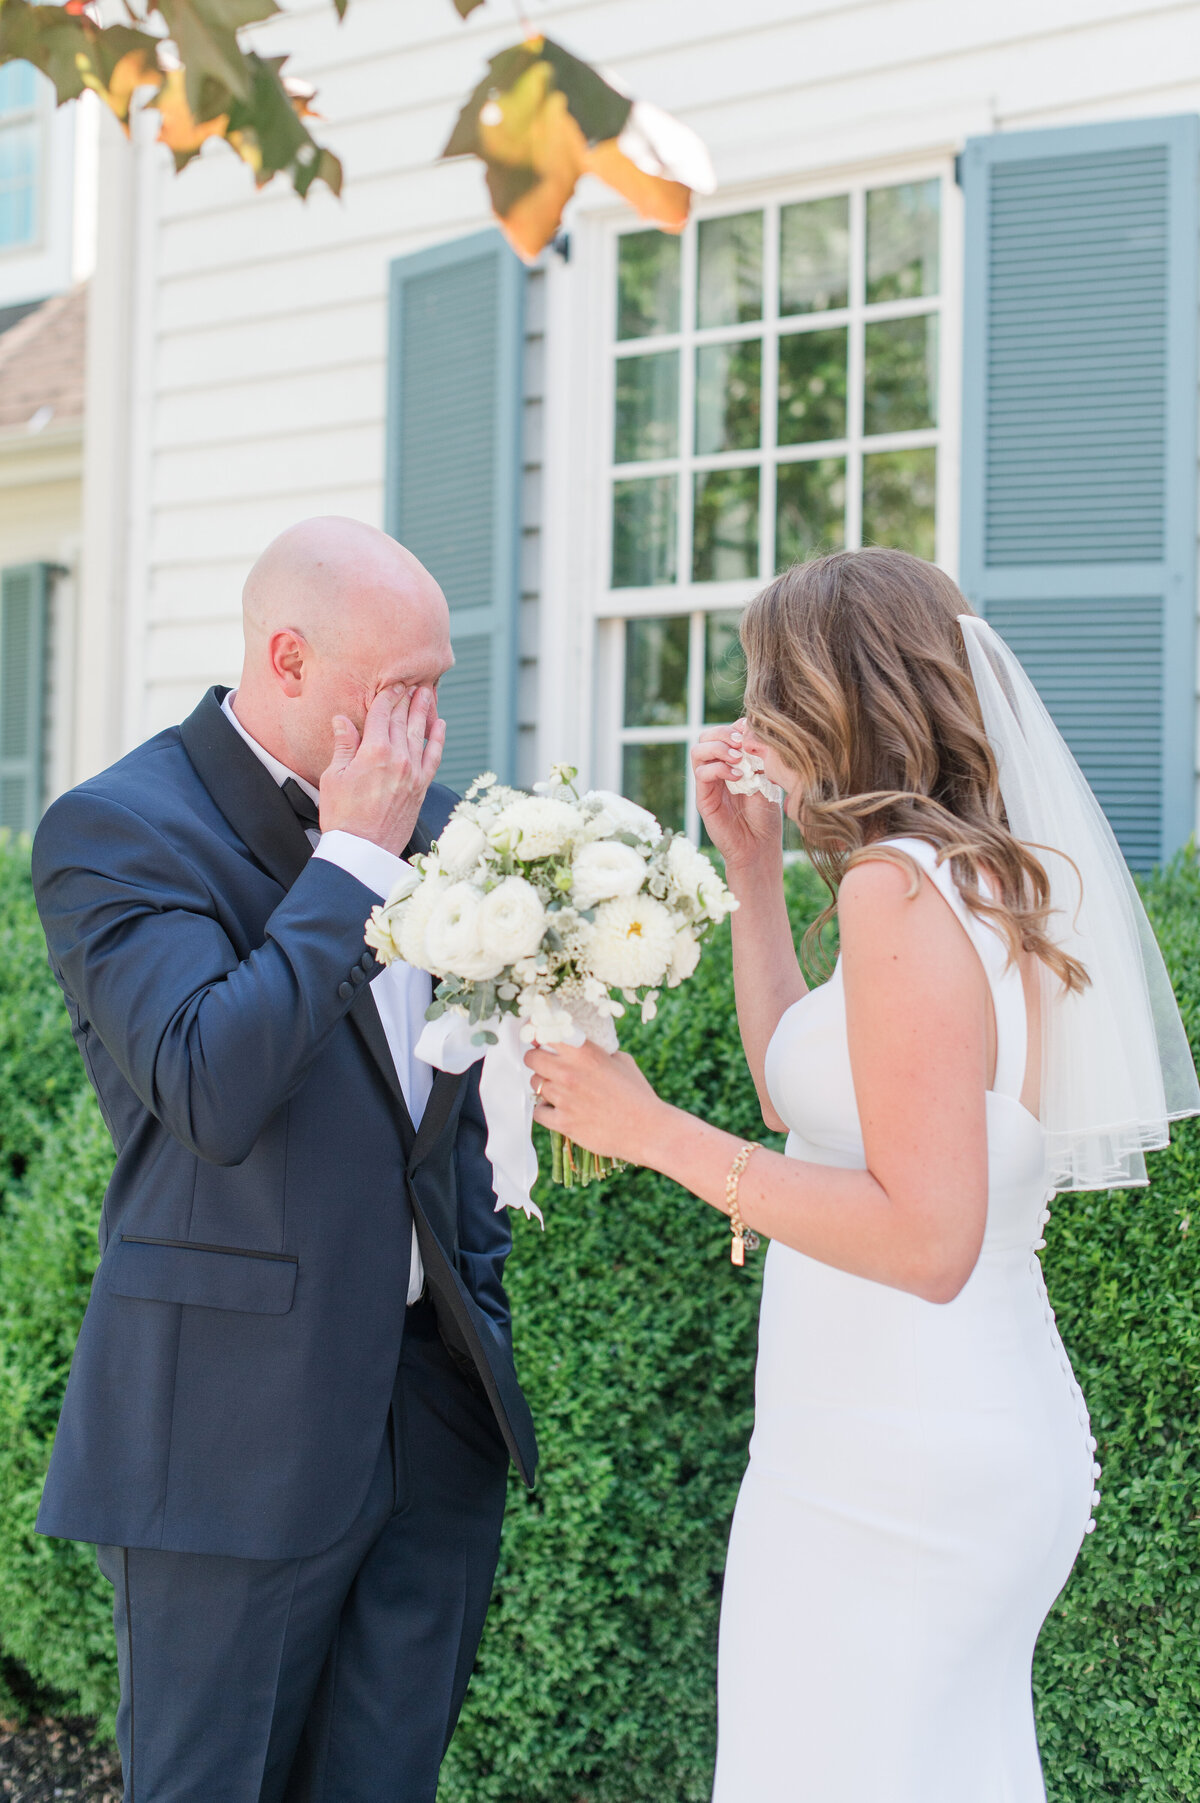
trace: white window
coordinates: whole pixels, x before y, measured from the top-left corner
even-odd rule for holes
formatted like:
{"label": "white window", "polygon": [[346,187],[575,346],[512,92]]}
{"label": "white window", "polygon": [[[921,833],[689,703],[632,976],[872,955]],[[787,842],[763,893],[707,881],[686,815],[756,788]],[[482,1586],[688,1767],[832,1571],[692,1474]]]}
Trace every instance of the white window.
{"label": "white window", "polygon": [[35,70],[28,62],[13,61],[0,66],[0,252],[34,244],[38,233],[37,202],[41,133]]}
{"label": "white window", "polygon": [[904,547],[931,559],[937,551],[943,177],[926,175],[715,213],[692,224],[680,239],[638,229],[616,235],[612,281],[608,585],[599,602],[615,656],[622,787],[674,826],[699,829],[686,768],[688,747],[705,721],[733,718],[742,695],[736,627],[741,608],[762,582],[794,562],[824,550],[870,543]]}

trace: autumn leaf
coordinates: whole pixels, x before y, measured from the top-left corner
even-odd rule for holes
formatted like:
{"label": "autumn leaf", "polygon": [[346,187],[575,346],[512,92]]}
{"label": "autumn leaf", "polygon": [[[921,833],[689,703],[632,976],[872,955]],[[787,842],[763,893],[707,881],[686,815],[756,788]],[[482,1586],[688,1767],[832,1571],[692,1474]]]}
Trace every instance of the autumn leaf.
{"label": "autumn leaf", "polygon": [[281,10],[275,0],[154,0],[154,7],[164,18],[183,65],[188,105],[196,119],[206,119],[205,107],[216,106],[218,111],[227,110],[213,98],[219,89],[246,102],[250,97],[253,80],[247,57],[238,43],[237,30],[272,16]]}
{"label": "autumn leaf", "polygon": [[158,86],[163,78],[157,62],[158,39],[124,24],[100,28],[86,13],[63,6],[30,4],[25,0],[0,0],[0,63],[13,59],[28,60],[52,81],[59,104],[77,97],[90,87],[104,98],[123,124],[127,122],[132,92],[140,85]]}
{"label": "autumn leaf", "polygon": [[198,154],[207,138],[225,135],[230,120],[227,113],[214,116],[198,123],[187,102],[184,70],[180,68],[168,72],[157,96],[151,103],[161,114],[159,141],[167,145],[173,153],[177,172],[181,170]]}
{"label": "autumn leaf", "polygon": [[235,101],[230,109],[227,139],[255,172],[256,185],[262,186],[280,171],[290,172],[296,192],[303,198],[317,179],[324,182],[336,194],[340,194],[344,172],[337,156],[316,144],[303,122],[303,116],[313,116],[310,104],[312,90],[306,86],[293,96],[281,73],[286,57],[263,58],[251,51],[246,55],[253,81],[248,101]]}
{"label": "autumn leaf", "polygon": [[500,52],[463,108],[443,153],[447,158],[474,154],[484,162],[493,210],[504,233],[521,256],[531,262],[557,233],[565,206],[582,175],[593,173],[622,195],[644,219],[678,232],[688,220],[692,191],[710,192],[715,184],[707,154],[696,135],[668,115],[621,94],[595,70],[552,41],[539,37]]}

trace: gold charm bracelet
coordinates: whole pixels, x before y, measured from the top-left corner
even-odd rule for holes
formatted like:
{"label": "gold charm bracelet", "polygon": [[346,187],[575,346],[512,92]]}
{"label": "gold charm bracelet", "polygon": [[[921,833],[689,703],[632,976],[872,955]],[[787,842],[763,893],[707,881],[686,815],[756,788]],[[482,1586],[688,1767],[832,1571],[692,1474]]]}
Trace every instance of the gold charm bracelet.
{"label": "gold charm bracelet", "polygon": [[758,1148],[757,1144],[748,1143],[741,1146],[726,1176],[726,1202],[732,1234],[730,1257],[732,1265],[740,1267],[744,1265],[746,1250],[754,1251],[760,1243],[759,1236],[746,1228],[741,1216],[738,1201],[740,1180],[752,1155]]}

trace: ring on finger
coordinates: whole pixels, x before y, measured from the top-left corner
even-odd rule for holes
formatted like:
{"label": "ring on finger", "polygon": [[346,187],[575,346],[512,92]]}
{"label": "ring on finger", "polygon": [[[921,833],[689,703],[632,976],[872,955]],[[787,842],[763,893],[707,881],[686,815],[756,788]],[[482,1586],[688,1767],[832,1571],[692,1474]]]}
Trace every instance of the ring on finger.
{"label": "ring on finger", "polygon": [[536,1098],[540,1101],[543,1093],[545,1079],[540,1077],[533,1087],[533,1092]]}

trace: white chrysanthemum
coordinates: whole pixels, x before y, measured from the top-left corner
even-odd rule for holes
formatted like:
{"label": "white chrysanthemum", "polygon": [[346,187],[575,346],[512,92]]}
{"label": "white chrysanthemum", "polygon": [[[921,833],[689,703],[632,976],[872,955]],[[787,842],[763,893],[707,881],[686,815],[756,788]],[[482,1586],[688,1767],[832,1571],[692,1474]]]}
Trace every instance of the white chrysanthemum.
{"label": "white chrysanthemum", "polygon": [[602,904],[597,912],[587,959],[590,972],[607,984],[624,990],[659,984],[664,977],[672,952],[677,922],[664,904],[647,895],[620,897]]}
{"label": "white chrysanthemum", "polygon": [[427,956],[425,941],[426,927],[434,909],[449,885],[444,877],[435,870],[427,874],[407,900],[397,908],[392,926],[392,935],[398,957],[414,967],[431,972],[436,968]]}
{"label": "white chrysanthemum", "polygon": [[498,959],[503,968],[535,953],[540,948],[546,925],[546,913],[536,889],[524,879],[514,875],[506,878],[487,894],[480,905],[479,930],[484,954]]}
{"label": "white chrysanthemum", "polygon": [[436,852],[441,869],[453,879],[463,878],[472,872],[489,847],[484,833],[474,821],[456,813],[442,832],[436,844]]}
{"label": "white chrysanthemum", "polygon": [[605,790],[591,790],[583,798],[583,805],[592,814],[594,828],[603,836],[611,836],[630,831],[650,845],[656,844],[662,836],[662,828],[652,813],[617,793]]}
{"label": "white chrysanthemum", "polygon": [[577,831],[579,820],[577,809],[565,802],[540,796],[526,796],[504,807],[488,829],[488,838],[499,849],[509,851],[523,860],[534,860],[556,855],[565,849]]}
{"label": "white chrysanthemum", "polygon": [[425,950],[434,970],[443,976],[455,975],[467,981],[483,980],[498,975],[504,963],[485,950],[482,942],[480,917],[482,896],[471,884],[462,881],[448,885],[431,911],[425,930]]}
{"label": "white chrysanthemum", "polygon": [[382,906],[378,905],[373,908],[366,924],[364,934],[365,942],[383,965],[388,966],[401,956],[394,938],[396,917]]}
{"label": "white chrysanthemum", "polygon": [[598,840],[580,848],[572,862],[573,900],[577,908],[588,909],[600,902],[618,897],[637,894],[646,880],[646,863],[644,857],[632,847],[620,841]]}
{"label": "white chrysanthemum", "polygon": [[667,974],[667,985],[673,988],[678,986],[695,972],[700,958],[700,945],[691,931],[685,926],[676,933]]}

